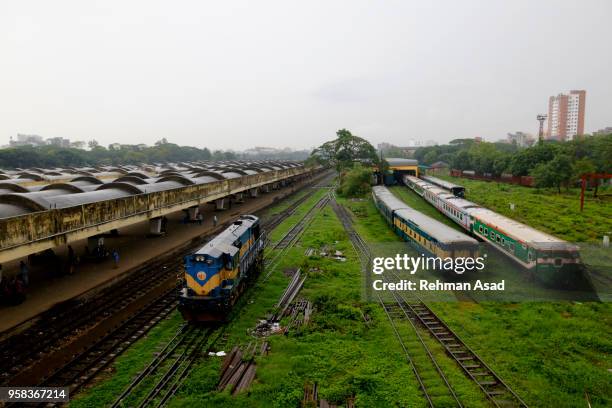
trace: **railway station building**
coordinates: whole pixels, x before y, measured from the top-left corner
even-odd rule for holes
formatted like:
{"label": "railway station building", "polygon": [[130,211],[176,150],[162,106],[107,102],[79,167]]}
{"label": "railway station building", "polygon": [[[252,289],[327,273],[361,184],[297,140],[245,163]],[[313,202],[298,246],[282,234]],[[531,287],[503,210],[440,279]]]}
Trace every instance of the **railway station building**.
{"label": "railway station building", "polygon": [[419,165],[418,160],[401,158],[387,158],[385,159],[388,164],[388,168],[387,173],[381,176],[378,169],[375,169],[375,173],[377,184],[384,184],[386,185],[401,184],[401,176],[408,174],[418,177],[419,173]]}

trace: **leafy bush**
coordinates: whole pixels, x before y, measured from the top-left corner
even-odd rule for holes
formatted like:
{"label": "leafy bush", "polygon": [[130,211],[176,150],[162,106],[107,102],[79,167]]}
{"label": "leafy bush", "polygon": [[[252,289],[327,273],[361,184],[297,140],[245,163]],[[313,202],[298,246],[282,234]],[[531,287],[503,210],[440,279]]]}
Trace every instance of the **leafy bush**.
{"label": "leafy bush", "polygon": [[341,175],[341,184],[337,191],[340,196],[347,197],[359,197],[363,196],[369,192],[371,188],[372,170],[359,164],[355,164],[352,168]]}

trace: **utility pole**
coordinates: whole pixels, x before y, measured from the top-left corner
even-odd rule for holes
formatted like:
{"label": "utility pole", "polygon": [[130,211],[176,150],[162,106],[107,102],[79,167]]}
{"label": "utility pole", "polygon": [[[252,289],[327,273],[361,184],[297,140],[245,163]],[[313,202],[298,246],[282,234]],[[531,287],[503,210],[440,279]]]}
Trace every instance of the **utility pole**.
{"label": "utility pole", "polygon": [[539,145],[542,145],[543,143],[544,126],[544,122],[547,118],[547,115],[543,114],[538,114],[537,117],[538,122],[539,120],[539,124],[538,141]]}

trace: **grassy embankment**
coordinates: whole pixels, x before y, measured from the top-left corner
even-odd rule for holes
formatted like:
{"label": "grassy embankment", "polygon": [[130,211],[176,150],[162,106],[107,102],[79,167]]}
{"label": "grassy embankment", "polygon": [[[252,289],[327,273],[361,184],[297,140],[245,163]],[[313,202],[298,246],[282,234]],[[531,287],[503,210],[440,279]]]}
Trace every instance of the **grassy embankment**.
{"label": "grassy embankment", "polygon": [[[580,213],[580,190],[575,188],[564,190],[559,194],[554,190],[533,188],[501,183],[489,182],[446,176],[438,176],[454,183],[462,185],[466,188],[466,198],[477,203],[509,217],[571,242],[601,242],[603,235],[612,235],[612,204],[609,199],[593,198],[591,192],[585,192],[585,200],[584,211]],[[510,203],[515,203],[515,210],[510,209]],[[604,195],[604,189],[600,189],[600,193]]]}
{"label": "grassy embankment", "polygon": [[[587,392],[594,406],[610,406],[612,402],[612,391],[609,385],[610,381],[612,342],[612,306],[608,303],[490,303],[477,304],[465,303],[437,303],[431,305],[471,346],[524,396],[528,403],[534,406],[568,407],[585,406],[585,392]],[[576,197],[522,187],[461,179],[446,178],[466,186],[468,199],[567,240],[589,239],[610,229],[611,209],[609,205],[593,200],[586,203],[584,215],[576,209],[561,214],[560,209],[569,204],[576,206]],[[414,208],[450,225],[456,226],[433,207],[406,187],[392,187],[392,191]],[[516,211],[510,210],[508,202],[514,202]],[[597,221],[585,222],[585,218],[592,217]]]}

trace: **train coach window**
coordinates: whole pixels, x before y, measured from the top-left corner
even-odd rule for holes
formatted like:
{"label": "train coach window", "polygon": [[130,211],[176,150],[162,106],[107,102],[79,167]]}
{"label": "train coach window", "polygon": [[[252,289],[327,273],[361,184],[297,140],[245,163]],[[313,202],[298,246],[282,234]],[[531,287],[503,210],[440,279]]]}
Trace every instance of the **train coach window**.
{"label": "train coach window", "polygon": [[497,234],[497,238],[496,236],[497,240],[497,242],[500,242],[501,238],[499,234]]}
{"label": "train coach window", "polygon": [[479,231],[482,235],[483,231],[483,227],[481,226],[479,226]]}
{"label": "train coach window", "polygon": [[488,234],[488,229],[486,228],[484,228],[484,235],[487,236]]}

